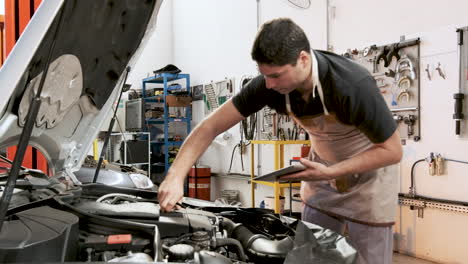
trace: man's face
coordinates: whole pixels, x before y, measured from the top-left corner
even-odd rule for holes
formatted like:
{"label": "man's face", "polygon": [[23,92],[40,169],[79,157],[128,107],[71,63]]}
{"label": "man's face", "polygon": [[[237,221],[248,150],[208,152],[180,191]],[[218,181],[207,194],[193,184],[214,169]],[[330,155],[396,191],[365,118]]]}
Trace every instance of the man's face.
{"label": "man's face", "polygon": [[310,72],[310,68],[305,66],[307,65],[304,62],[300,57],[295,65],[289,64],[281,66],[272,65],[266,64],[258,64],[259,70],[265,79],[267,89],[272,89],[282,94],[287,94],[297,88],[303,90],[305,81],[308,79]]}

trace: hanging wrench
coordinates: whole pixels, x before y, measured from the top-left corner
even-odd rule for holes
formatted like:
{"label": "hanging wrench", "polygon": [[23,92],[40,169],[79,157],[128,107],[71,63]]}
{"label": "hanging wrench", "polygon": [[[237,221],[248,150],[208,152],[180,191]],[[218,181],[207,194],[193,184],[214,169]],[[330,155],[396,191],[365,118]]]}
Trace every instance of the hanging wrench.
{"label": "hanging wrench", "polygon": [[436,69],[441,77],[444,79],[445,79],[445,74],[443,72],[441,67],[440,67],[441,65],[439,61],[437,68],[436,66]]}
{"label": "hanging wrench", "polygon": [[429,81],[431,80],[431,77],[429,67],[430,67],[428,63],[427,66],[425,70],[427,72],[427,76]]}

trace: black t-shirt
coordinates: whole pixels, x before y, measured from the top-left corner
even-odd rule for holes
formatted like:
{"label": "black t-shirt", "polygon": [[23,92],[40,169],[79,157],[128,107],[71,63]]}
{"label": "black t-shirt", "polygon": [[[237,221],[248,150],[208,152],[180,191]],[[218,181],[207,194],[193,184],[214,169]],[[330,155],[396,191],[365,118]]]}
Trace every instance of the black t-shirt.
{"label": "black t-shirt", "polygon": [[[396,123],[372,76],[365,68],[349,59],[326,51],[314,50],[318,65],[320,82],[323,88],[324,100],[327,110],[335,113],[338,120],[346,125],[354,125],[368,137],[373,143],[382,143],[392,135],[396,129]],[[246,84],[240,92],[233,97],[233,103],[241,114],[246,117],[258,111],[267,105],[279,113],[286,114],[286,107],[285,96],[273,90],[266,88],[263,75],[259,75]],[[289,94],[292,112],[299,117],[306,115],[318,116],[324,113],[321,101],[318,95],[306,102],[298,91],[294,90]]]}

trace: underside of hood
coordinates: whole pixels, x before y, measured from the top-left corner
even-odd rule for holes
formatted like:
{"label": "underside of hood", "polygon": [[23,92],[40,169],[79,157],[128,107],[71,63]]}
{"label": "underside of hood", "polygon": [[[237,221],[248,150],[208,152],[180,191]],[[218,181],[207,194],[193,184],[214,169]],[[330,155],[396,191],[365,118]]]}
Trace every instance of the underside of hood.
{"label": "underside of hood", "polygon": [[54,175],[65,173],[69,175],[79,169],[104,120],[109,116],[120,92],[127,67],[134,64],[143,46],[155,28],[157,14],[162,0],[44,0],[20,38],[0,71],[0,88],[2,95],[0,99],[0,148],[17,144],[22,131],[31,102],[39,89],[46,65],[49,57],[50,62],[41,93],[41,103],[29,143],[41,151],[49,161],[49,166]]}

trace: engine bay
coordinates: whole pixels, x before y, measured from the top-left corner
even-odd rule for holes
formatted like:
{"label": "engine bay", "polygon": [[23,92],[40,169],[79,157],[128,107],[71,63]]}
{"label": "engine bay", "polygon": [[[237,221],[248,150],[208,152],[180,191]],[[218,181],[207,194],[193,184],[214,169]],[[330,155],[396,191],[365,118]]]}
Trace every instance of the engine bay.
{"label": "engine bay", "polygon": [[176,211],[165,213],[161,212],[156,198],[158,192],[97,184],[85,184],[78,187],[50,179],[51,184],[46,188],[31,188],[14,193],[15,198],[8,212],[3,231],[0,235],[0,262],[160,262],[185,263],[283,263],[286,256],[293,247],[296,223],[294,219],[286,219],[268,210],[257,208],[208,207],[196,208],[184,202]]}

